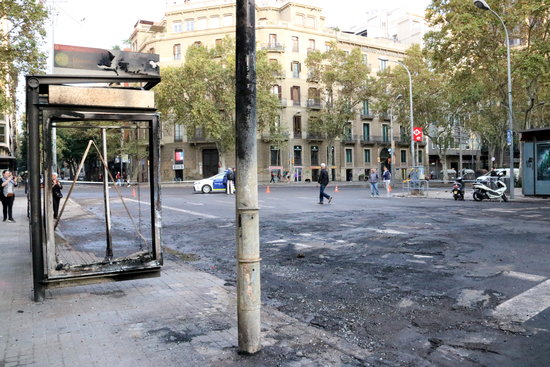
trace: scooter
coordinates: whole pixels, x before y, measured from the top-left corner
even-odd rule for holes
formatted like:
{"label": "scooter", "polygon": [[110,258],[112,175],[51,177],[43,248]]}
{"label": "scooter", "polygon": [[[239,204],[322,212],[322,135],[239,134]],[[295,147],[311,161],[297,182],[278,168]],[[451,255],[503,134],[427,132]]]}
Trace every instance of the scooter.
{"label": "scooter", "polygon": [[455,180],[452,191],[454,200],[464,200],[464,193],[463,178],[459,177]]}
{"label": "scooter", "polygon": [[[481,201],[485,199],[501,199],[507,203],[508,199],[505,193],[507,188],[506,184],[501,180],[502,173],[498,176],[494,177],[494,176],[489,179],[478,182],[473,183],[474,192],[473,193],[473,199],[476,201]],[[495,182],[491,180],[496,178]]]}

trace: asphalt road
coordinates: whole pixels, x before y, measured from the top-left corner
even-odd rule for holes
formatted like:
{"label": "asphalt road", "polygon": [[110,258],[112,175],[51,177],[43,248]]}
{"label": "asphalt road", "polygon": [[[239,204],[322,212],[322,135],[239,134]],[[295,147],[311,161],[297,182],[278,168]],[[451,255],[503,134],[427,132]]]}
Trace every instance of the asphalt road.
{"label": "asphalt road", "polygon": [[[550,241],[550,205],[544,200],[526,203],[514,202],[480,202],[422,198],[370,198],[366,188],[341,187],[339,192],[328,191],[335,198],[330,205],[318,205],[318,189],[313,184],[309,187],[271,187],[271,193],[259,192],[262,269],[262,299],[264,303],[309,324],[340,336],[372,352],[372,359],[355,361],[350,365],[402,366],[550,366],[550,270],[548,266]],[[227,286],[235,286],[235,197],[222,194],[194,194],[189,187],[169,187],[162,190],[163,210],[163,240],[167,255],[225,279]],[[81,188],[72,196],[88,212],[101,216],[102,194],[97,188]],[[121,189],[132,212],[140,208],[145,218],[148,210],[146,190]],[[113,199],[113,216],[125,217],[121,205]]]}

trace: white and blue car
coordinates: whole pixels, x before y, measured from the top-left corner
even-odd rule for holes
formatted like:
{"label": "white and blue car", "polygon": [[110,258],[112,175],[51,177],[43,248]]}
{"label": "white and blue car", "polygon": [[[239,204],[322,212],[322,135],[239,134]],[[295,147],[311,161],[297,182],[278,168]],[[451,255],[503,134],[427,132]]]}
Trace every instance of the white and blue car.
{"label": "white and blue car", "polygon": [[193,187],[195,192],[209,193],[212,192],[226,192],[226,186],[223,182],[223,178],[226,172],[221,172],[211,177],[207,178],[194,182]]}

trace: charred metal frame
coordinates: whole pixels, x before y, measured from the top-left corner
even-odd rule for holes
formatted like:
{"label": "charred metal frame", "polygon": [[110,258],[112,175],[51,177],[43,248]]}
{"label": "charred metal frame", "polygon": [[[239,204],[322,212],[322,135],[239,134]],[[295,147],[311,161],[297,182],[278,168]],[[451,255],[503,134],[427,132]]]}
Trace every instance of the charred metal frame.
{"label": "charred metal frame", "polygon": [[[45,297],[45,290],[50,287],[77,285],[107,281],[121,280],[159,276],[162,263],[161,240],[160,158],[160,123],[159,116],[155,108],[131,107],[115,107],[50,104],[48,98],[50,85],[94,83],[142,83],[144,88],[136,88],[147,90],[160,82],[160,76],[136,75],[104,77],[104,76],[31,75],[26,77],[26,102],[28,145],[30,226],[30,239],[32,254],[34,293],[34,301],[42,301]],[[82,121],[124,121],[146,123],[149,130],[149,180],[151,204],[151,238],[152,250],[144,256],[83,266],[77,270],[56,269],[55,258],[55,242],[51,199],[51,181],[52,153],[51,128],[58,122],[80,122]],[[45,175],[43,196],[40,181],[41,173]]]}

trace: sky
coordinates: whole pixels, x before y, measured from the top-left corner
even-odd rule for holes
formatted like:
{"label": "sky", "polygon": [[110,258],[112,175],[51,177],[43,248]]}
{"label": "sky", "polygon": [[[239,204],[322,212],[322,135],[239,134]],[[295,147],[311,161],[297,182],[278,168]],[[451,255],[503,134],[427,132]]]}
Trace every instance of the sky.
{"label": "sky", "polygon": [[[54,25],[48,24],[49,33],[47,43],[51,46],[52,40],[57,44],[61,44],[111,49],[114,45],[124,46],[123,41],[129,37],[137,20],[141,19],[155,21],[161,21],[165,8],[166,0],[48,0],[47,5],[55,7],[55,20]],[[367,10],[379,9],[384,8],[390,10],[398,8],[419,12],[429,4],[430,0],[386,0],[382,2],[378,0],[296,0],[296,2],[303,2],[314,3],[321,6],[324,10],[328,26],[338,26],[342,28],[359,23]]]}

